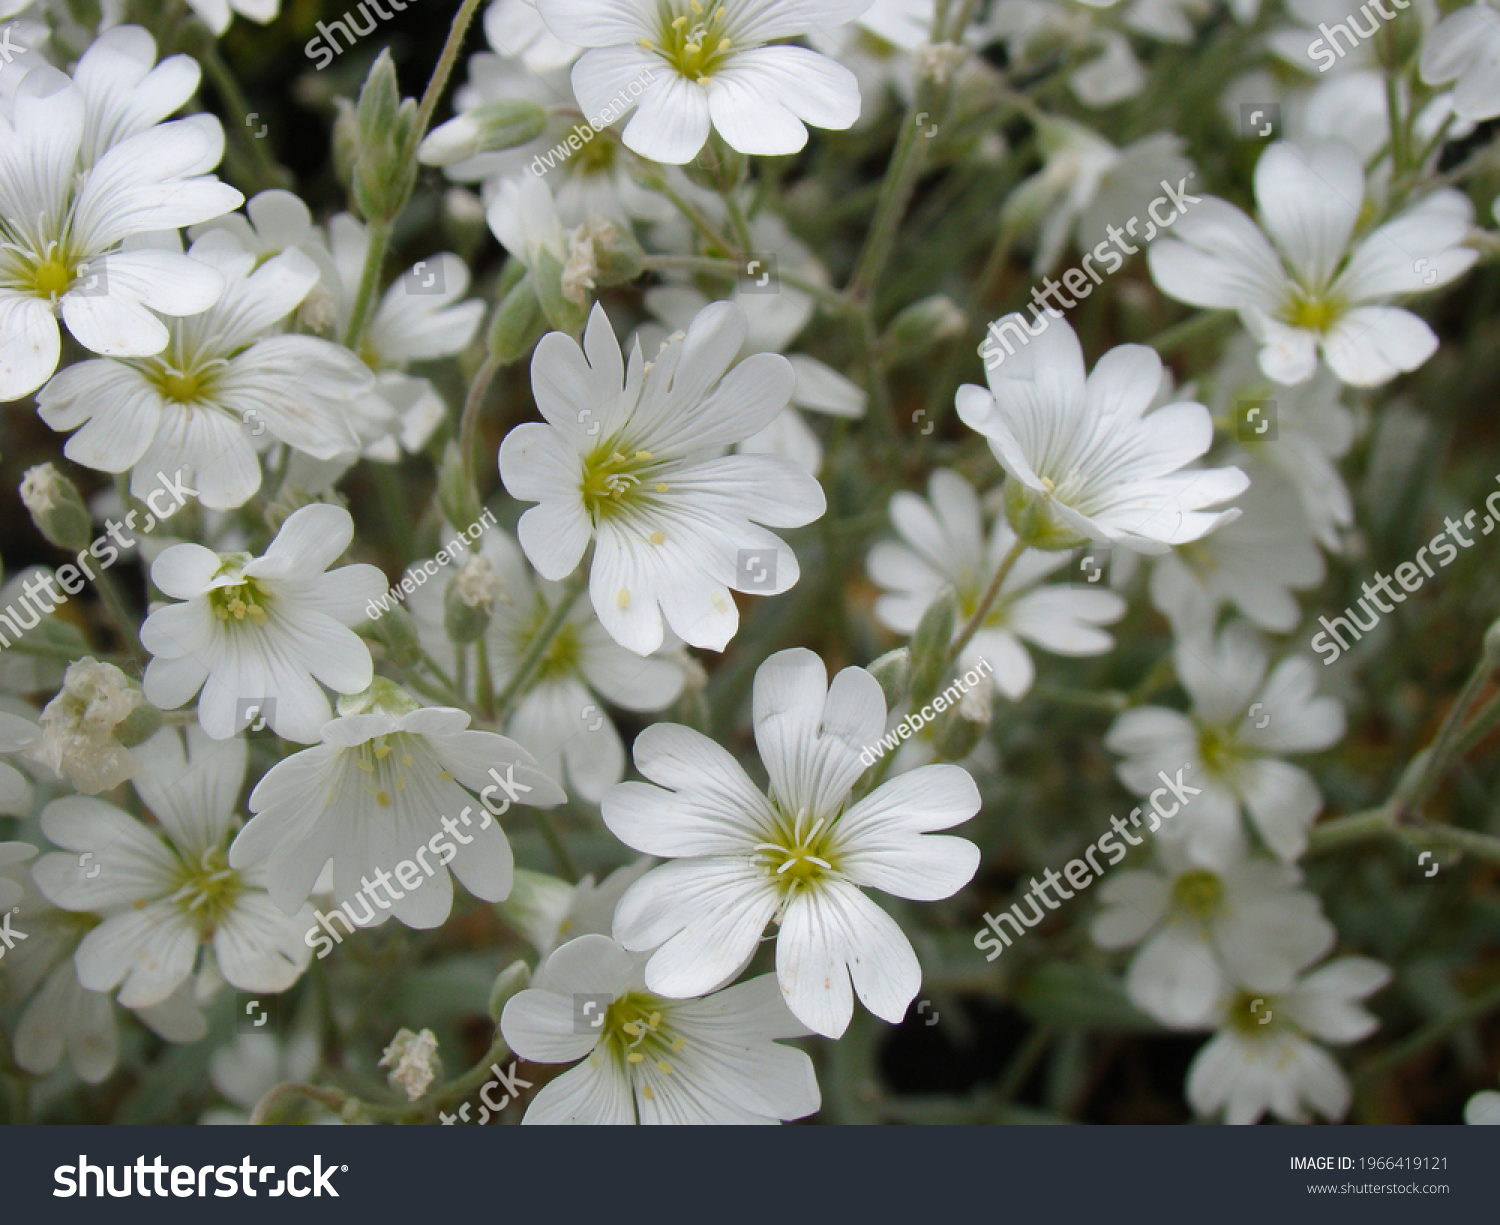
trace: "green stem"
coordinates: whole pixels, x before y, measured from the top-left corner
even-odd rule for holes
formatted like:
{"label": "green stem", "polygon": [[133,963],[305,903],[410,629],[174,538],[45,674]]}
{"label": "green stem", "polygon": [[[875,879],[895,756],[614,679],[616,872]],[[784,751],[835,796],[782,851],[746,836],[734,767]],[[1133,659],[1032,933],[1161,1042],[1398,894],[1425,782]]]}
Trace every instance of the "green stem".
{"label": "green stem", "polygon": [[414,182],[416,167],[416,152],[429,128],[439,100],[447,85],[473,18],[483,0],[465,0],[454,18],[437,64],[421,99],[407,155],[411,170],[411,177]]}
{"label": "green stem", "polygon": [[1445,1016],[1434,1020],[1400,1043],[1368,1061],[1355,1071],[1355,1084],[1368,1084],[1393,1070],[1426,1048],[1462,1026],[1480,1018],[1500,1007],[1500,983],[1497,983]]}
{"label": "green stem", "polygon": [[951,667],[982,625],[997,598],[1005,580],[1017,561],[1027,548],[1025,542],[1018,539],[1003,558],[988,588],[980,600],[974,612],[950,646],[945,667]]}
{"label": "green stem", "polygon": [[1153,337],[1144,342],[1164,355],[1204,335],[1210,334],[1218,327],[1234,317],[1230,311],[1215,310],[1201,312],[1163,330]]}
{"label": "green stem", "polygon": [[389,220],[371,219],[368,223],[368,247],[344,342],[349,349],[358,352],[359,343],[379,290],[383,266],[391,242],[392,224]]}
{"label": "green stem", "polygon": [[1450,755],[1467,714],[1494,670],[1494,665],[1486,652],[1467,679],[1458,697],[1448,711],[1436,737],[1421,776],[1405,805],[1408,812],[1417,812],[1435,788],[1450,764]]}
{"label": "green stem", "polygon": [[490,1048],[475,1066],[440,1089],[423,1103],[428,1117],[435,1117],[440,1108],[460,1102],[479,1089],[492,1078],[491,1064],[498,1064],[511,1057],[512,1053],[497,1024]]}
{"label": "green stem", "polygon": [[265,1125],[272,1110],[285,1099],[300,1096],[319,1102],[335,1114],[340,1114],[348,1101],[357,1100],[340,1090],[332,1088],[324,1088],[300,1082],[283,1082],[272,1087],[255,1105],[248,1120],[250,1125]]}
{"label": "green stem", "polygon": [[272,158],[263,139],[256,139],[248,130],[248,119],[254,113],[250,102],[243,92],[233,72],[223,60],[211,32],[204,29],[195,54],[202,65],[230,120],[228,127],[236,144],[242,148],[253,168],[255,176],[254,189],[259,190],[290,187],[292,178]]}
{"label": "green stem", "polygon": [[1052,1029],[1045,1025],[1038,1025],[1027,1036],[1008,1065],[994,1095],[996,1103],[1008,1103],[1020,1092],[1054,1037]]}
{"label": "green stem", "polygon": [[488,389],[502,367],[501,360],[488,354],[471,383],[462,412],[459,436],[460,454],[476,505],[483,505],[479,493],[479,475],[478,452],[480,435],[479,423]]}
{"label": "green stem", "polygon": [[109,618],[138,665],[144,666],[145,658],[134,617],[123,589],[114,575],[101,569],[97,572],[95,580],[102,604]]}
{"label": "green stem", "polygon": [[509,716],[515,703],[526,690],[549,651],[564,628],[574,604],[587,586],[589,575],[587,567],[582,567],[567,582],[557,602],[551,609],[526,649],[509,681],[494,701],[496,721],[503,723]]}
{"label": "green stem", "polygon": [[577,867],[565,844],[552,824],[549,814],[539,809],[532,809],[540,833],[553,856],[563,877],[571,884],[576,884],[580,878]]}
{"label": "green stem", "polygon": [[929,127],[918,122],[918,115],[930,116],[934,112],[926,109],[937,105],[929,99],[923,100],[930,92],[919,87],[915,97],[903,119],[895,150],[883,181],[874,217],[846,293],[856,301],[869,300],[894,250],[896,233],[921,173],[930,139],[925,134]]}
{"label": "green stem", "polygon": [[480,711],[486,719],[493,719],[495,711],[495,697],[488,655],[488,646],[485,638],[482,634],[476,641],[476,664],[477,698]]}

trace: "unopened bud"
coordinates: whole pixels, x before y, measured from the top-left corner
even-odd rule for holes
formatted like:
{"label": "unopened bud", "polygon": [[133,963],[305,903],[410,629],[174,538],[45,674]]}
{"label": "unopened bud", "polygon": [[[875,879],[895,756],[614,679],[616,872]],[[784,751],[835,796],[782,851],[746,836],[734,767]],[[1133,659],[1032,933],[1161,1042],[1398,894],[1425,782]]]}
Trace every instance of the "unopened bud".
{"label": "unopened bud", "polygon": [[604,217],[592,217],[580,227],[577,239],[587,238],[590,244],[597,285],[605,287],[631,282],[641,274],[644,264],[644,252],[629,230],[612,220]]}
{"label": "unopened bud", "polygon": [[592,266],[591,254],[570,253],[566,264],[549,250],[543,249],[537,253],[529,278],[546,320],[556,329],[572,335],[580,332],[587,318],[588,295],[580,292],[583,280],[592,285],[582,261]]}
{"label": "unopened bud", "polygon": [[957,618],[957,598],[951,587],[939,595],[925,612],[910,642],[911,668],[910,699],[913,706],[919,708],[933,696],[946,670],[949,648],[952,642]]}
{"label": "unopened bud", "polygon": [[939,294],[921,300],[902,310],[890,324],[885,339],[889,361],[893,363],[913,360],[926,354],[936,345],[961,336],[965,330],[966,318],[962,310],[947,296]]}
{"label": "unopened bud", "polygon": [[966,717],[961,707],[950,707],[937,716],[932,741],[939,758],[946,761],[960,761],[973,752],[983,735],[986,723],[973,721]]}
{"label": "unopened bud", "polygon": [[883,692],[887,711],[895,709],[907,695],[911,672],[911,654],[907,647],[902,647],[886,653],[869,664],[867,669],[879,683]]}
{"label": "unopened bud", "polygon": [[500,973],[495,980],[490,993],[488,1004],[489,1016],[498,1023],[506,1002],[529,986],[531,975],[529,967],[525,961],[517,960]]}
{"label": "unopened bud", "polygon": [[40,533],[48,542],[61,549],[75,553],[88,548],[92,533],[92,518],[80,494],[72,482],[48,462],[29,469],[24,475],[20,487],[20,496]]}
{"label": "unopened bud", "polygon": [[463,645],[477,641],[485,633],[491,618],[492,602],[470,602],[460,574],[454,574],[450,579],[444,592],[444,626],[449,639],[456,644]]}
{"label": "unopened bud", "polygon": [[528,142],[541,135],[547,123],[546,111],[537,103],[522,99],[505,99],[485,103],[462,113],[433,130],[421,144],[418,156],[421,163],[432,166],[447,166],[486,153],[510,149]]}
{"label": "unopened bud", "polygon": [[386,609],[374,623],[374,636],[385,648],[392,663],[403,669],[413,666],[421,659],[422,651],[418,632],[414,620],[404,608],[394,605]]}
{"label": "unopened bud", "polygon": [[408,140],[416,114],[415,100],[401,98],[394,65],[388,49],[384,49],[373,64],[362,88],[355,112],[357,150],[351,194],[366,220],[392,220],[404,200],[406,184],[411,168],[408,164]]}
{"label": "unopened bud", "polygon": [[[546,331],[548,322],[531,277],[528,273],[504,295],[494,311],[487,338],[487,350],[497,361],[507,365],[520,361],[529,353]],[[472,522],[474,518],[454,519],[450,512],[450,522]],[[511,261],[518,267],[520,261]]]}
{"label": "unopened bud", "polygon": [[470,524],[478,521],[481,511],[477,495],[457,443],[450,440],[446,445],[439,470],[437,492],[439,505],[444,517],[449,523]]}

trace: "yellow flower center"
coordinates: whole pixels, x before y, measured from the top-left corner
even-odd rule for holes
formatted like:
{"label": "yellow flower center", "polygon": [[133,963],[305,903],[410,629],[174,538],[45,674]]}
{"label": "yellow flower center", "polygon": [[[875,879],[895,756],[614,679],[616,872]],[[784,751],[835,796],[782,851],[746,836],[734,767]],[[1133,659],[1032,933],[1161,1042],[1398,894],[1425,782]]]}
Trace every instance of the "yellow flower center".
{"label": "yellow flower center", "polygon": [[1300,1033],[1300,1029],[1284,1012],[1278,999],[1270,996],[1257,995],[1248,991],[1240,991],[1228,1009],[1227,1026],[1244,1038],[1254,1039]]}
{"label": "yellow flower center", "polygon": [[66,292],[73,280],[73,274],[69,265],[54,254],[34,268],[32,276],[35,293],[39,296],[49,298],[59,296]]}
{"label": "yellow flower center", "polygon": [[[544,655],[537,672],[538,681],[555,680],[573,673],[577,670],[582,654],[582,644],[576,625],[566,623],[556,636]],[[544,607],[540,609],[528,640],[533,637],[550,611]]]}
{"label": "yellow flower center", "polygon": [[[405,732],[375,737],[347,751],[355,753],[355,764],[367,777],[362,790],[375,799],[381,808],[391,808],[394,796],[399,795],[407,786],[407,771],[414,767],[414,756],[410,749],[415,738]],[[337,796],[339,789],[336,784],[329,792],[330,802]],[[439,770],[439,776],[450,781],[452,777],[447,771]]]}
{"label": "yellow flower center", "polygon": [[1222,903],[1224,891],[1222,883],[1217,875],[1207,870],[1195,870],[1185,873],[1176,879],[1172,892],[1172,901],[1174,908],[1199,920],[1208,920],[1218,911]]}
{"label": "yellow flower center", "polygon": [[807,886],[838,874],[836,849],[835,822],[825,818],[814,819],[804,807],[789,821],[781,814],[764,841],[754,846],[755,857],[784,893],[783,906],[799,886]]}
{"label": "yellow flower center", "polygon": [[254,578],[246,577],[237,583],[211,589],[208,594],[209,605],[216,619],[224,623],[234,622],[241,623],[248,619],[253,625],[264,626],[266,622],[270,603],[269,593],[265,587]]}
{"label": "yellow flower center", "polygon": [[[668,1024],[672,1002],[650,993],[632,991],[615,1000],[605,1011],[600,1041],[589,1059],[596,1064],[601,1057],[611,1057],[630,1071],[640,1068],[643,1072],[648,1065],[668,1077],[676,1071],[673,1060],[687,1045],[686,1038],[674,1032]],[[655,1097],[649,1084],[642,1084],[642,1094],[649,1099]]]}
{"label": "yellow flower center", "polygon": [[1294,327],[1321,333],[1326,332],[1337,320],[1343,312],[1342,304],[1332,299],[1315,294],[1307,294],[1297,290],[1292,295],[1285,312],[1285,321]]}
{"label": "yellow flower center", "polygon": [[169,900],[196,922],[202,939],[208,939],[232,910],[244,890],[240,874],[228,866],[227,853],[222,847],[207,849],[196,864],[183,861],[178,880],[178,887]]}
{"label": "yellow flower center", "polygon": [[669,487],[666,482],[658,479],[660,466],[649,451],[639,450],[629,453],[612,442],[599,447],[585,459],[579,487],[586,511],[596,525],[602,520],[616,517],[631,509],[648,503],[652,493],[666,493]]}
{"label": "yellow flower center", "polygon": [[658,8],[660,25],[657,42],[641,39],[643,47],[659,54],[679,73],[690,80],[704,83],[727,61],[731,40],[724,35],[726,13],[722,5],[711,1],[707,7],[699,0],[690,0],[685,11],[665,0],[660,0]]}

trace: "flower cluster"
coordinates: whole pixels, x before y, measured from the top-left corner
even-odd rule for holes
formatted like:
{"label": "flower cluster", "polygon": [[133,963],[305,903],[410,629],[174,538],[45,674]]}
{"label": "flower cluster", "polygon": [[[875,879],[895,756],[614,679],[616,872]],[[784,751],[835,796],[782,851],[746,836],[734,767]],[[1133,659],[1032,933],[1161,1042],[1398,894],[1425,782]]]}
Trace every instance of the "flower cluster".
{"label": "flower cluster", "polygon": [[[1498,929],[1483,890],[1500,856],[1488,759],[1500,641],[1487,538],[1497,523],[1489,418],[1494,192],[1500,22],[1484,3],[1445,15],[1405,5],[1371,46],[1329,52],[1322,7],[1287,0],[462,0],[432,64],[404,11],[341,44],[283,48],[278,0],[119,6],[38,0],[4,6],[26,48],[0,72],[0,385],[17,506],[0,609],[0,913],[23,934],[0,949],[0,1081],[50,1075],[46,1093],[0,1092],[34,1117],[452,1123],[482,1084],[483,1122],[658,1124],[971,1119],[1045,1079],[1035,1111],[1076,1119],[1496,1121],[1493,1060],[1478,1079]],[[948,1036],[1013,1060],[995,1092],[964,1063],[903,1101],[882,1035],[941,998]],[[1386,620],[1320,667],[1312,636],[1383,571]],[[216,41],[232,29],[233,60],[326,124],[258,126]],[[1461,1053],[1437,1093],[1403,1103],[1401,1068],[1450,1036]],[[1415,552],[1435,517],[1473,553],[1439,577]],[[1191,1063],[1161,1059],[1139,1034],[1199,1035]],[[1123,1049],[1153,1076],[1109,1076]],[[1356,1103],[1354,1070],[1387,1084]],[[85,1092],[117,1075],[139,1092]]]}

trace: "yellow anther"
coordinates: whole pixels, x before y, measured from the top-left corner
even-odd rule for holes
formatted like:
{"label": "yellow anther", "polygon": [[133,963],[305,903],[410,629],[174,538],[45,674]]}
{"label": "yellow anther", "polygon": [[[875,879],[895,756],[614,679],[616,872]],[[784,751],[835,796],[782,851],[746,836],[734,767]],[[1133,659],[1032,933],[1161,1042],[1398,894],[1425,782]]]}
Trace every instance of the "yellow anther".
{"label": "yellow anther", "polygon": [[627,1055],[627,1061],[632,1064],[637,1064],[644,1061],[645,1056],[638,1052],[632,1052]]}
{"label": "yellow anther", "polygon": [[618,591],[616,601],[617,607],[623,610],[629,607],[631,601],[631,597],[628,589],[622,588]]}
{"label": "yellow anther", "polygon": [[358,768],[367,773],[374,773],[374,767],[371,763],[359,757],[356,761]]}
{"label": "yellow anther", "polygon": [[672,1065],[667,1061],[663,1059],[657,1061],[656,1066],[665,1074],[670,1075],[673,1071]]}
{"label": "yellow anther", "polygon": [[654,1101],[654,1094],[650,1085],[645,1083],[642,1087],[643,1096],[648,1100]]}
{"label": "yellow anther", "polygon": [[381,743],[374,751],[374,755],[378,760],[382,760],[392,752],[391,748],[386,743]]}
{"label": "yellow anther", "polygon": [[635,457],[637,461],[646,462],[652,461],[654,457],[651,452],[644,450],[638,450]]}
{"label": "yellow anther", "polygon": [[[661,493],[668,492],[669,486],[666,482],[657,482],[654,487],[656,492]],[[707,79],[705,78],[699,77],[700,81]]]}
{"label": "yellow anther", "polygon": [[665,543],[666,537],[664,532],[659,530],[651,533],[649,540],[653,545],[660,545]]}

